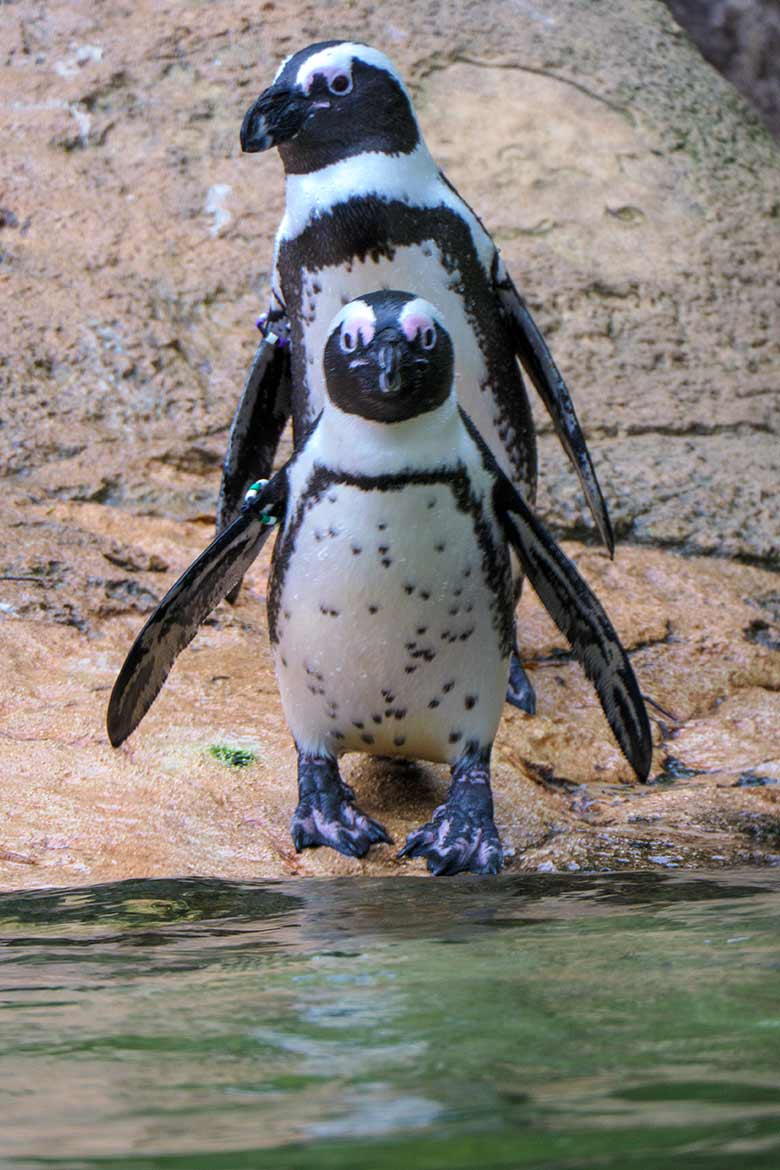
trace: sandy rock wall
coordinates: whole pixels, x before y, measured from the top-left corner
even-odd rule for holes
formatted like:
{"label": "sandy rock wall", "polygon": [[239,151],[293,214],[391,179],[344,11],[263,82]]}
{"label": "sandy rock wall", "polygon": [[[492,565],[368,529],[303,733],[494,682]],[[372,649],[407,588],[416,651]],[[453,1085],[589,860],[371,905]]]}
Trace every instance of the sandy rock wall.
{"label": "sandy rock wall", "polygon": [[776,136],[780,136],[780,10],[775,0],[666,0],[675,18],[697,44],[708,61],[715,65],[758,109],[769,128]]}
{"label": "sandy rock wall", "polygon": [[[777,563],[780,522],[769,502],[779,473],[780,289],[778,151],[728,84],[699,60],[681,30],[655,3],[634,3],[607,18],[598,4],[428,5],[399,17],[394,5],[335,5],[324,29],[316,6],[196,6],[141,4],[130,10],[68,4],[8,5],[0,102],[8,164],[0,232],[2,282],[9,308],[0,324],[3,387],[0,456],[10,480],[32,492],[188,515],[212,510],[226,427],[254,341],[252,323],[267,288],[272,238],[282,204],[281,168],[276,156],[241,157],[236,134],[243,112],[288,51],[326,33],[359,35],[388,49],[410,79],[435,156],[489,224],[571,383],[600,467],[619,532],[625,539]],[[552,436],[543,440],[543,513],[568,535],[590,531],[573,478]]]}
{"label": "sandy rock wall", "polygon": [[[614,566],[595,549],[568,545],[616,618],[648,693],[677,720],[658,714],[657,786],[634,789],[589,691],[531,598],[524,602],[523,643],[541,698],[537,721],[509,712],[498,744],[497,802],[514,865],[720,864],[778,855],[776,823],[780,527],[775,491],[780,471],[780,301],[778,151],[732,87],[701,60],[661,5],[641,0],[612,9],[594,2],[371,4],[138,3],[131,7],[55,2],[5,4],[0,42],[0,117],[5,161],[0,207],[0,636],[5,670],[0,681],[0,786],[6,818],[0,834],[0,882],[31,885],[143,873],[204,872],[246,876],[355,869],[331,853],[294,857],[287,834],[295,764],[276,698],[262,616],[264,566],[238,609],[219,613],[180,663],[158,706],[127,750],[111,752],[102,725],[106,694],[134,631],[180,570],[208,540],[228,424],[255,341],[253,321],[266,296],[273,236],[284,198],[276,156],[240,156],[240,117],[286,54],[317,38],[354,36],[384,47],[408,76],[429,143],[450,177],[491,228],[570,382],[622,543]],[[443,783],[436,770],[390,777],[357,759],[352,774],[365,801],[400,836],[427,817]],[[592,532],[572,474],[540,409],[543,515],[564,537],[591,540]],[[234,769],[210,747],[250,742],[254,761]],[[394,868],[389,849],[368,866]]]}

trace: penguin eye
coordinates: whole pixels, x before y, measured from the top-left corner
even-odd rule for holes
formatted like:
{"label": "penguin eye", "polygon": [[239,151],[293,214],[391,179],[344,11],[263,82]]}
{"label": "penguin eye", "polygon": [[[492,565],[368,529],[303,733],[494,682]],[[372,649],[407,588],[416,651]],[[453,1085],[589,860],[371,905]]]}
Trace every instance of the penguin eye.
{"label": "penguin eye", "polygon": [[436,340],[436,333],[433,326],[429,326],[422,332],[421,342],[423,349],[430,350],[435,346]]}
{"label": "penguin eye", "polygon": [[328,89],[335,95],[340,96],[348,94],[352,89],[352,80],[350,76],[346,74],[338,74],[328,80]]}
{"label": "penguin eye", "polygon": [[354,352],[357,347],[357,335],[345,329],[341,334],[340,339],[340,346],[343,352],[348,353]]}

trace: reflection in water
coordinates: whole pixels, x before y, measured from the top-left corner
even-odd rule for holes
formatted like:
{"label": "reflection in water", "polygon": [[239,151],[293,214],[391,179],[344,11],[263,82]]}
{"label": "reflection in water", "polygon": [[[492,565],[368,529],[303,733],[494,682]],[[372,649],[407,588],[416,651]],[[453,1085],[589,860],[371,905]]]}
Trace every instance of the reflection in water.
{"label": "reflection in water", "polygon": [[245,884],[201,880],[128,882],[85,890],[0,895],[0,1166],[156,1170],[279,1170],[416,1166],[452,1170],[696,1167],[729,1170],[740,1160],[755,1170],[780,1165],[780,873],[729,874],[712,875],[521,875],[503,878],[319,880]]}

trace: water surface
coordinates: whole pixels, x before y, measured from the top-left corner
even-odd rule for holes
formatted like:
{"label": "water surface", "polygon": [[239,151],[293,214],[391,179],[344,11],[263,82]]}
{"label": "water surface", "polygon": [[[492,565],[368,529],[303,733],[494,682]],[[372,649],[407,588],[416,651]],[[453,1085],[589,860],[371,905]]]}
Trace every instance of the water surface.
{"label": "water surface", "polygon": [[734,874],[534,875],[497,878],[314,880],[241,884],[207,880],[133,881],[85,889],[0,895],[0,1166],[25,1168],[161,1170],[549,1170],[776,1169],[780,1163],[780,873],[772,870]]}

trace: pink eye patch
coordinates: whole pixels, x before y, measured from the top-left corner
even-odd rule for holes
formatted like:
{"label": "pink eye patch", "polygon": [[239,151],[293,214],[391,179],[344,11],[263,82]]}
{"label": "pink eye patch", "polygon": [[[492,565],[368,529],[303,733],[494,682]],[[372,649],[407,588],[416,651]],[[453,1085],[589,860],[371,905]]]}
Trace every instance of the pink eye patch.
{"label": "pink eye patch", "polygon": [[358,304],[344,317],[342,327],[343,332],[351,334],[353,337],[359,335],[363,345],[368,345],[372,340],[375,334],[375,318],[371,309],[366,305]]}
{"label": "pink eye patch", "polygon": [[[301,86],[305,94],[309,94],[311,90],[315,77],[319,76],[324,77],[329,89],[331,84],[336,77],[344,76],[349,80],[349,70],[342,64],[334,64],[332,65],[318,66],[304,76],[301,82]],[[348,87],[351,88],[351,79]],[[346,89],[339,91],[346,92]]]}
{"label": "pink eye patch", "polygon": [[404,315],[401,322],[403,331],[407,339],[411,341],[420,334],[424,334],[428,331],[435,331],[434,323],[431,317],[424,313],[419,311],[413,311]]}

